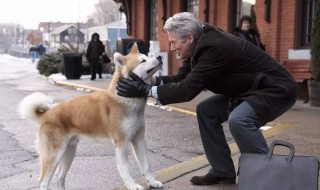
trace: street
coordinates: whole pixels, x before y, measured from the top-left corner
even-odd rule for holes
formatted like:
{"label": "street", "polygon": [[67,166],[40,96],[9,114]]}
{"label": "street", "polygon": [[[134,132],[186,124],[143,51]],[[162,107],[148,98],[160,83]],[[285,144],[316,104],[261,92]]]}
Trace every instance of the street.
{"label": "street", "polygon": [[[0,144],[1,148],[0,179],[1,189],[38,189],[38,184],[37,179],[39,175],[39,164],[34,142],[37,128],[34,124],[28,122],[27,120],[21,119],[17,113],[17,107],[22,98],[31,93],[37,91],[42,92],[54,98],[54,102],[57,103],[77,96],[84,95],[91,92],[81,91],[51,84],[48,80],[38,74],[36,64],[32,64],[30,59],[16,58],[6,55],[0,55],[0,85],[1,95],[0,104],[1,108],[0,119]],[[148,154],[152,171],[158,171],[176,164],[204,154],[195,117],[163,110],[153,106],[147,106],[145,111],[146,123],[146,138],[148,149]],[[114,149],[111,144],[100,144],[88,139],[82,139],[78,145],[77,154],[67,176],[66,185],[67,189],[112,189],[122,184],[115,162],[114,155]],[[138,166],[131,153],[130,158],[132,165],[131,172],[135,179],[142,177],[138,170]],[[55,175],[50,184],[50,188],[57,188]]]}

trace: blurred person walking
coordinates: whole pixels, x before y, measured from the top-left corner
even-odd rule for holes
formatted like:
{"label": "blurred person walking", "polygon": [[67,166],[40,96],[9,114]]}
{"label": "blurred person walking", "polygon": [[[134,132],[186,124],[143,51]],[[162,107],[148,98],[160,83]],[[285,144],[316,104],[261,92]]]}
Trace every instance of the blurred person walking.
{"label": "blurred person walking", "polygon": [[86,57],[90,65],[91,73],[91,80],[95,80],[96,78],[96,73],[98,72],[100,80],[102,77],[102,65],[100,59],[100,58],[104,53],[105,55],[105,48],[102,42],[98,33],[93,33],[91,37],[91,41],[89,43],[86,53]]}
{"label": "blurred person walking", "polygon": [[40,59],[45,53],[46,55],[46,48],[41,44],[40,44],[37,49],[39,54]]}
{"label": "blurred person walking", "polygon": [[31,46],[29,50],[29,54],[31,57],[32,63],[34,63],[38,55],[37,56],[38,52],[38,48],[33,46],[32,47]]}

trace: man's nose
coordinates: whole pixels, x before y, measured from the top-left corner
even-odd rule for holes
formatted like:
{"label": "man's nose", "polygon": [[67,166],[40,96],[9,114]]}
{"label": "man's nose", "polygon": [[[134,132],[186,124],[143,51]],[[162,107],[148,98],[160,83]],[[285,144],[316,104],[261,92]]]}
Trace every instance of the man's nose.
{"label": "man's nose", "polygon": [[170,44],[170,49],[171,51],[175,51],[176,49],[175,44],[174,46],[171,42]]}

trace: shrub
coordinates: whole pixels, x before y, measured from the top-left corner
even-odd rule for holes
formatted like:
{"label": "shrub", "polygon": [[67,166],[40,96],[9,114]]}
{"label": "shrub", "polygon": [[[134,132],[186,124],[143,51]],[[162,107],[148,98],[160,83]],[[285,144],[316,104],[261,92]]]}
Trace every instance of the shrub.
{"label": "shrub", "polygon": [[61,53],[53,53],[51,54],[46,54],[43,56],[42,56],[37,65],[37,69],[38,69],[40,74],[42,75],[49,76],[52,74],[59,73],[63,73],[64,67],[62,57],[60,54]]}
{"label": "shrub", "polygon": [[[56,53],[46,54],[42,57],[41,58],[38,63],[37,68],[38,69],[40,74],[42,75],[49,76],[52,74],[59,73],[63,73],[61,74],[65,75],[64,63],[62,54],[60,53],[62,52],[58,52]],[[82,66],[81,73],[82,75],[86,75],[90,74],[90,67],[88,62],[85,57],[84,55],[82,58]]]}
{"label": "shrub", "polygon": [[89,63],[86,58],[85,55],[86,54],[83,54],[82,59],[82,69],[81,71],[82,75],[90,75],[91,73],[91,71]]}
{"label": "shrub", "polygon": [[[76,48],[75,48],[70,44],[69,43],[69,47],[62,45],[61,46],[56,53],[45,54],[39,61],[37,67],[38,70],[41,75],[49,76],[52,74],[59,73],[63,73],[61,74],[65,75],[65,70],[64,66],[63,53],[79,53]],[[90,75],[90,66],[86,58],[84,53],[80,53],[82,54],[82,62],[81,75]],[[106,73],[111,73],[111,75],[114,71],[114,65],[112,64],[103,64],[103,72]]]}

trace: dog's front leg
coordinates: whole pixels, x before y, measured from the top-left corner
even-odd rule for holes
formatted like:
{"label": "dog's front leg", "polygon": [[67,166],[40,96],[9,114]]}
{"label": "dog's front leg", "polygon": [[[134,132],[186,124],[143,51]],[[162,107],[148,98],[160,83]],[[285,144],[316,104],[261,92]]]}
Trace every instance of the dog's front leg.
{"label": "dog's front leg", "polygon": [[124,143],[120,145],[117,145],[116,150],[116,158],[117,164],[119,171],[120,175],[122,178],[124,182],[126,187],[130,190],[143,190],[144,188],[140,185],[135,183],[134,179],[131,177],[129,169],[129,163],[128,156],[127,143]]}
{"label": "dog's front leg", "polygon": [[147,154],[146,142],[145,141],[144,134],[144,130],[142,129],[140,130],[139,130],[132,140],[132,144],[136,158],[140,166],[142,173],[145,177],[149,185],[154,188],[162,188],[162,186],[163,186],[161,182],[156,180],[150,169],[149,162]]}

